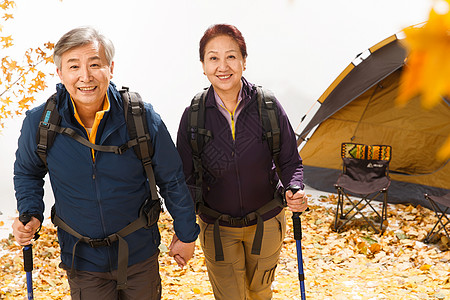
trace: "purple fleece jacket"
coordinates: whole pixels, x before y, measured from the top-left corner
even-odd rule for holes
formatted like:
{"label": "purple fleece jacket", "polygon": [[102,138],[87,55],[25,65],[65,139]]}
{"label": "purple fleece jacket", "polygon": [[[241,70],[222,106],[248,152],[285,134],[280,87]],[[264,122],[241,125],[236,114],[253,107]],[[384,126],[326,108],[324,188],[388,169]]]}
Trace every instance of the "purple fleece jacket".
{"label": "purple fleece jacket", "polygon": [[[207,206],[217,211],[235,217],[242,217],[256,210],[273,199],[276,190],[279,182],[272,159],[272,155],[267,142],[263,137],[263,131],[258,111],[255,86],[243,78],[242,99],[244,106],[235,122],[235,140],[233,140],[229,123],[218,109],[215,100],[213,87],[211,87],[208,93],[205,106],[205,128],[212,131],[214,137],[205,145],[201,158],[204,170],[203,191],[203,198]],[[303,171],[302,162],[297,149],[296,138],[287,116],[280,103],[276,101],[278,108],[281,136],[279,161],[281,170],[281,182],[284,187],[296,185],[303,189]],[[180,122],[177,139],[177,147],[183,162],[183,168],[187,183],[192,192],[195,182],[191,147],[188,138],[188,107],[184,113]],[[270,219],[280,212],[282,208],[277,208],[263,215],[264,220]],[[201,219],[208,223],[213,223],[212,219],[201,214]]]}

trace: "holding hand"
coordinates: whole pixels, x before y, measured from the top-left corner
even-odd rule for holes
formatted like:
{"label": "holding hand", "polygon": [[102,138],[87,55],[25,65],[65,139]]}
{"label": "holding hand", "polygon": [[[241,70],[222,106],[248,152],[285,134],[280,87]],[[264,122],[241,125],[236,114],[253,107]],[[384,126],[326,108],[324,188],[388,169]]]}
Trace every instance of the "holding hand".
{"label": "holding hand", "polygon": [[34,237],[36,232],[40,227],[41,223],[40,222],[37,218],[31,216],[31,220],[25,225],[20,221],[18,217],[16,217],[12,225],[13,233],[14,236],[19,245],[26,246],[24,245],[29,245]]}
{"label": "holding hand", "polygon": [[170,253],[169,251],[169,256],[174,257],[174,258],[177,263],[179,267],[183,268],[187,263],[193,256],[195,248],[195,241],[190,243],[185,243],[178,239],[178,238],[175,233],[172,240],[172,241],[169,247]]}
{"label": "holding hand", "polygon": [[302,190],[298,190],[294,195],[291,190],[288,190],[285,194],[286,201],[289,208],[292,212],[302,212],[306,210],[308,206],[307,201],[307,197],[304,191]]}

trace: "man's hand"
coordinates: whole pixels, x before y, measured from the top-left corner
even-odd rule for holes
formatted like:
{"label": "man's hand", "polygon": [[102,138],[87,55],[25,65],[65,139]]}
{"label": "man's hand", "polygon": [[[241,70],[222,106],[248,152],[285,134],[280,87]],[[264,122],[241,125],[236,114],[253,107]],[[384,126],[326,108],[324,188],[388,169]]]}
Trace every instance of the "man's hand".
{"label": "man's hand", "polygon": [[41,224],[39,220],[35,217],[31,217],[31,220],[25,225],[24,226],[22,222],[20,222],[18,217],[16,217],[12,225],[13,233],[14,236],[19,245],[25,246],[30,244],[36,232],[39,228]]}
{"label": "man's hand", "polygon": [[169,247],[170,253],[169,251],[169,256],[174,257],[174,258],[177,263],[179,267],[183,268],[187,263],[193,256],[195,248],[195,242],[187,243],[185,243],[178,239],[178,237],[174,233],[172,241]]}
{"label": "man's hand", "polygon": [[307,201],[307,197],[304,191],[302,190],[298,190],[294,195],[291,190],[288,190],[285,194],[285,196],[287,204],[291,211],[296,212],[302,212],[306,210],[308,206]]}

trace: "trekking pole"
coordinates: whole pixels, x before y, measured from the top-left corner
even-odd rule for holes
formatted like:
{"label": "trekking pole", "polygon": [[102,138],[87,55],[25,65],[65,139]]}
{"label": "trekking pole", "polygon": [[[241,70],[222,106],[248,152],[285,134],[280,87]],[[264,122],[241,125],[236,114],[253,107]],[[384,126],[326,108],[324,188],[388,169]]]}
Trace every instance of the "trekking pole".
{"label": "trekking pole", "polygon": [[[27,286],[27,299],[30,300],[34,299],[33,294],[32,276],[33,264],[32,250],[32,246],[31,244],[23,246],[23,250],[24,266],[24,271],[26,272]],[[20,221],[25,225],[31,220],[31,216],[27,214],[23,214],[19,216],[19,221]],[[39,234],[36,232],[34,238],[36,241],[39,236]]]}
{"label": "trekking pole", "polygon": [[[302,213],[303,212],[293,212],[292,219],[293,222],[294,238],[296,241],[296,245],[298,265],[298,276],[300,285],[301,299],[304,300],[306,299],[304,280],[305,276],[304,275],[303,265],[302,248],[301,242],[302,236],[301,222],[300,217]],[[291,189],[292,193],[294,194],[300,189]]]}

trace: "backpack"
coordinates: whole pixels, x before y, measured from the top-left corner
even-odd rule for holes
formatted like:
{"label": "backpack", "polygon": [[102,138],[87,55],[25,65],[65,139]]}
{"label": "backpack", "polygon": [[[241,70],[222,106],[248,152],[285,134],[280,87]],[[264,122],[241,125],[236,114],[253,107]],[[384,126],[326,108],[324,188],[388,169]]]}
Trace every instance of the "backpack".
{"label": "backpack", "polygon": [[[241,218],[237,218],[222,214],[206,206],[204,202],[202,193],[203,175],[203,168],[201,160],[201,156],[205,145],[213,138],[212,132],[205,128],[205,103],[209,88],[198,94],[194,97],[188,110],[188,137],[192,152],[195,182],[194,199],[197,214],[205,214],[215,219],[214,229],[215,261],[224,261],[222,245],[220,240],[219,221],[226,222],[233,225],[244,226],[253,220],[257,219],[257,228],[252,248],[252,254],[259,255],[262,241],[263,223],[261,216],[277,207],[286,207],[285,203],[281,196],[276,193],[273,200],[269,202],[256,211],[248,215]],[[263,140],[267,141],[269,148],[271,152],[278,176],[281,178],[281,171],[279,165],[280,141],[280,130],[278,114],[278,110],[273,93],[256,85],[258,111],[263,132]]]}
{"label": "backpack", "polygon": [[[93,239],[89,237],[83,236],[74,230],[56,215],[54,205],[52,209],[51,217],[54,224],[70,234],[78,238],[78,240],[74,247],[73,254],[74,259],[76,246],[79,242],[83,242],[94,248],[99,247],[110,246],[115,240],[119,242],[118,289],[123,289],[127,288],[126,279],[126,270],[128,263],[128,247],[124,237],[142,228],[148,228],[153,225],[158,221],[161,210],[161,201],[158,194],[152,164],[153,149],[146,119],[146,115],[143,101],[139,94],[135,92],[129,92],[128,88],[124,88],[119,91],[122,97],[128,133],[130,137],[129,141],[120,146],[95,145],[85,138],[77,134],[73,129],[69,128],[60,127],[61,117],[57,109],[56,94],[52,95],[46,102],[37,133],[37,148],[36,152],[47,167],[47,154],[54,141],[56,134],[63,134],[68,136],[80,143],[97,151],[110,152],[120,155],[132,147],[135,152],[136,156],[140,159],[147,175],[150,188],[150,196],[142,206],[139,212],[139,217],[134,221],[116,233],[109,236],[103,239]],[[73,259],[71,272],[75,274]]]}

